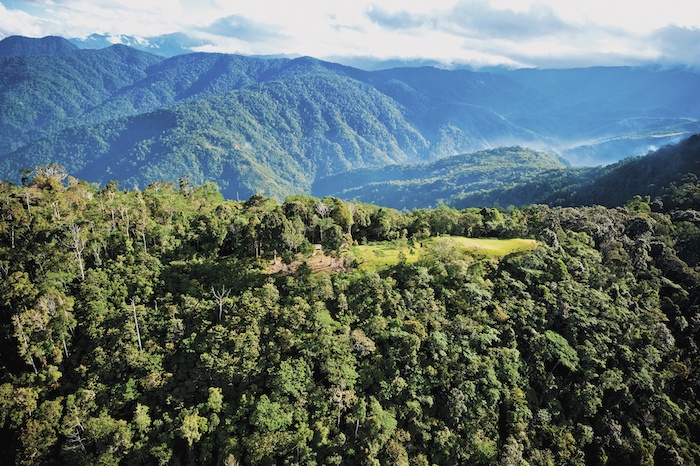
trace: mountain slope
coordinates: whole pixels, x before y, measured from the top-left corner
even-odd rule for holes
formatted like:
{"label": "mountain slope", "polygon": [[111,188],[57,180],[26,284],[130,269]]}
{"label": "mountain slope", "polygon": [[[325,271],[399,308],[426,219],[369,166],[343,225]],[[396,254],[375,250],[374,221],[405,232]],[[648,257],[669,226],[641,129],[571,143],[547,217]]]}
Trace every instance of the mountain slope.
{"label": "mountain slope", "polygon": [[[700,95],[700,76],[692,70],[661,70],[625,67],[600,67],[585,69],[561,70],[517,70],[491,74],[461,70],[449,71],[426,68],[392,69],[365,74],[360,76],[405,106],[419,128],[431,135],[430,140],[443,138],[448,150],[469,151],[482,149],[485,140],[495,146],[513,143],[561,153],[576,165],[592,165],[615,162],[626,155],[641,155],[654,148],[700,131],[700,110],[694,96]],[[473,118],[464,118],[476,111],[492,116],[482,128]],[[484,136],[482,140],[467,137],[476,128],[480,129],[476,133]],[[434,148],[437,156],[448,155]]]}
{"label": "mountain slope", "polygon": [[658,198],[669,190],[682,185],[688,180],[700,178],[700,135],[695,135],[677,144],[669,145],[645,156],[631,157],[609,166],[584,168],[567,166],[559,159],[551,155],[517,147],[504,148],[444,158],[436,163],[386,166],[380,169],[363,169],[319,179],[313,185],[312,192],[316,197],[331,196],[402,209],[409,209],[430,207],[443,203],[459,209],[473,207],[540,204],[571,206],[600,205],[611,207],[623,205],[635,196]]}
{"label": "mountain slope", "polygon": [[586,205],[597,204],[611,207],[622,205],[636,195],[647,196],[653,199],[661,195],[671,186],[680,186],[688,175],[696,177],[700,176],[700,135],[695,135],[677,144],[666,146],[645,156],[625,159],[615,164],[605,167],[589,182],[577,187],[570,187],[564,191],[569,193],[568,198],[559,193],[560,204],[569,205]]}
{"label": "mountain slope", "polygon": [[69,129],[25,146],[0,158],[0,172],[17,174],[22,167],[52,162],[60,163],[76,176],[103,183],[114,177],[127,184],[144,186],[150,183],[190,175],[194,182],[216,181],[228,197],[247,196],[259,191],[282,198],[293,192],[309,192],[314,176],[334,174],[359,166],[383,165],[408,161],[407,152],[415,160],[428,144],[410,125],[389,99],[366,85],[342,76],[332,74],[269,82],[205,99],[193,100],[152,113]]}
{"label": "mountain slope", "polygon": [[440,203],[453,204],[463,195],[500,189],[506,186],[513,186],[535,177],[548,170],[565,168],[567,164],[556,156],[519,147],[508,147],[449,157],[429,164],[387,166],[380,169],[361,169],[317,180],[313,185],[312,192],[315,196],[321,197],[330,195],[337,197],[402,209],[411,209],[429,207]]}
{"label": "mountain slope", "polygon": [[[60,55],[0,57],[0,178],[19,180],[18,170],[37,163],[60,162],[93,182],[115,179],[130,184],[174,180],[189,174],[195,182],[217,181],[229,195],[262,191],[282,198],[290,193],[309,192],[314,180],[353,169],[399,163],[422,163],[465,152],[518,145],[557,154],[577,163],[615,162],[700,131],[700,107],[694,103],[700,92],[700,74],[691,71],[614,68],[571,70],[523,70],[494,73],[440,70],[433,68],[401,68],[371,72],[305,57],[294,59],[268,59],[204,53],[182,55],[167,59],[119,45],[99,50],[69,51]],[[35,40],[17,41],[28,51]],[[228,169],[216,161],[225,159]]]}
{"label": "mountain slope", "polygon": [[[0,57],[0,109],[0,154],[12,150],[47,133],[83,123],[85,114],[121,90],[145,78],[147,68],[159,62],[161,58],[122,46],[114,46],[101,50],[80,50],[60,55]],[[121,108],[125,114],[129,111]]]}
{"label": "mountain slope", "polygon": [[120,89],[98,105],[86,112],[83,118],[88,122],[98,122],[118,116],[124,116],[150,112],[185,100],[213,96],[259,83],[264,74],[282,66],[283,60],[269,60],[222,54],[197,54],[179,55],[146,68],[146,77]]}
{"label": "mountain slope", "polygon": [[531,105],[527,111],[514,113],[511,117],[514,123],[528,127],[535,132],[561,141],[564,134],[569,140],[561,152],[575,165],[609,164],[630,155],[642,155],[666,144],[678,141],[700,131],[698,124],[700,113],[695,96],[700,95],[700,82],[696,71],[677,69],[663,70],[648,68],[614,67],[596,67],[591,69],[568,70],[516,70],[509,75],[524,85],[547,90],[548,105]]}
{"label": "mountain slope", "polygon": [[514,123],[503,115],[503,109],[510,105],[520,105],[523,96],[530,94],[532,90],[504,76],[460,70],[450,71],[427,68],[404,68],[385,70],[364,74],[359,77],[400,103],[421,131],[432,143],[430,150],[431,156],[435,158],[500,146],[518,144],[542,148],[550,146],[548,140],[525,127]]}
{"label": "mountain slope", "polygon": [[[600,205],[608,207],[623,206],[637,195],[655,201],[654,209],[671,209],[677,206],[672,199],[666,201],[668,205],[664,206],[662,201],[684,184],[700,177],[700,135],[695,135],[678,143],[665,146],[644,156],[627,158],[617,163],[605,167],[585,168],[569,168],[562,170],[547,171],[532,179],[520,184],[483,193],[464,193],[456,199],[453,205],[458,208],[496,203],[519,206],[534,203],[553,205],[570,206]],[[676,193],[682,197],[684,193]]]}

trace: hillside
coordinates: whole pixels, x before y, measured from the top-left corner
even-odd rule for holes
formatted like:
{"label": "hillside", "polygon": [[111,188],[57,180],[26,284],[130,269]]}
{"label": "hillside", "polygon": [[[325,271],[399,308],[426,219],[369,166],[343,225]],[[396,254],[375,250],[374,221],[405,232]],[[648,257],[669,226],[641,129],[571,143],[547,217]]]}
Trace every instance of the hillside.
{"label": "hillside", "polygon": [[[213,186],[159,182],[139,190],[126,190],[113,183],[101,188],[68,176],[56,166],[43,166],[19,185],[0,183],[0,452],[4,464],[80,465],[109,464],[302,465],[693,464],[700,463],[699,339],[700,335],[700,199],[697,180],[688,179],[684,209],[655,212],[640,198],[628,207],[553,208],[541,204],[512,210],[439,208],[404,211],[297,194],[282,204],[258,194],[244,202],[226,201]],[[321,243],[323,255],[343,264],[315,274],[307,262],[318,260],[313,243]],[[268,273],[268,266],[301,262],[294,273]]]}
{"label": "hillside", "polygon": [[228,198],[247,197],[258,191],[281,198],[293,193],[308,192],[315,176],[338,173],[357,166],[370,165],[376,166],[419,159],[419,150],[427,144],[405,119],[388,98],[362,83],[338,75],[269,81],[237,91],[196,100],[138,116],[108,121],[101,124],[68,129],[25,146],[0,158],[0,170],[4,173],[19,173],[22,167],[55,162],[62,164],[74,175],[102,183],[115,179],[127,186],[146,186],[152,182],[173,178],[173,174],[188,175],[195,184],[215,180]]}
{"label": "hillside", "polygon": [[553,155],[517,147],[508,147],[449,157],[427,164],[386,166],[379,169],[360,169],[334,176],[318,179],[312,187],[312,193],[317,196],[333,196],[402,209],[411,209],[434,206],[441,203],[452,205],[460,198],[466,194],[497,190],[517,185],[535,178],[547,170],[562,169],[568,165],[563,160]]}
{"label": "hillside", "polygon": [[457,208],[492,206],[521,206],[540,203],[551,205],[580,206],[597,204],[612,207],[621,205],[637,195],[654,199],[665,193],[670,186],[680,186],[688,176],[700,176],[700,136],[696,135],[676,144],[669,145],[643,156],[627,158],[610,166],[585,168],[567,166],[559,157],[518,147],[503,148],[450,157],[428,164],[395,165],[374,169],[362,169],[320,179],[313,184],[312,191],[317,196],[336,196],[347,200],[374,203],[400,209],[426,208],[444,204]]}
{"label": "hillside", "polygon": [[621,206],[636,196],[656,200],[652,207],[657,210],[670,209],[688,204],[684,197],[688,196],[693,197],[692,193],[681,192],[684,185],[700,176],[700,135],[696,135],[678,143],[666,146],[644,156],[627,158],[617,163],[604,167],[582,169],[576,168],[558,169],[544,172],[522,183],[504,188],[481,193],[464,192],[455,196],[454,208],[462,208],[477,205],[511,205],[520,206],[533,203],[567,206],[601,205],[609,207]]}
{"label": "hillside", "polygon": [[425,163],[449,156],[503,146],[519,145],[562,155],[569,163],[597,165],[647,153],[649,149],[700,131],[700,109],[692,101],[700,92],[700,75],[692,71],[636,68],[599,68],[572,70],[522,70],[493,72],[449,71],[432,68],[400,68],[370,72],[304,57],[296,59],[270,59],[203,53],[180,55],[168,59],[120,45],[96,50],[67,50],[63,53],[45,56],[46,42],[18,38],[0,40],[0,47],[17,51],[0,59],[0,178],[19,181],[19,170],[40,163],[59,162],[77,175],[101,184],[113,178],[128,186],[146,186],[154,180],[175,180],[189,176],[194,182],[217,181],[228,198],[262,191],[280,199],[297,192],[309,193],[314,180],[355,169],[398,163]]}
{"label": "hillside", "polygon": [[[698,131],[698,113],[693,108],[694,96],[700,89],[697,73],[690,70],[669,70],[623,67],[598,67],[585,69],[561,70],[516,70],[497,73],[483,73],[460,70],[450,71],[427,68],[402,68],[369,73],[364,77],[406,107],[423,128],[431,129],[434,135],[451,133],[452,137],[445,140],[449,149],[465,152],[498,146],[515,144],[562,153],[573,165],[594,165],[611,163],[627,156],[645,154],[649,150]],[[475,123],[489,123],[478,132],[489,145],[480,147],[476,141],[465,144],[471,134],[465,128],[474,127]],[[499,122],[509,126],[509,130],[498,129]],[[449,147],[449,140],[462,142]]]}
{"label": "hillside", "polygon": [[[148,68],[163,59],[122,46],[113,46],[99,51],[76,51],[58,55],[36,56],[31,53],[27,56],[0,57],[0,119],[0,154],[5,154],[44,137],[50,136],[62,129],[83,125],[91,120],[86,116],[90,111],[146,77]],[[116,114],[106,115],[105,119],[134,113],[133,106],[128,108],[120,107]],[[16,172],[2,172],[3,178],[16,178]],[[158,103],[150,108],[156,108],[162,104]]]}
{"label": "hillside", "polygon": [[677,144],[667,146],[645,156],[625,159],[615,164],[606,167],[590,182],[577,187],[569,187],[570,197],[564,203],[570,205],[586,205],[597,204],[611,207],[620,205],[635,195],[647,196],[653,199],[660,196],[671,186],[680,186],[688,175],[700,176],[700,135],[695,135],[690,138]]}

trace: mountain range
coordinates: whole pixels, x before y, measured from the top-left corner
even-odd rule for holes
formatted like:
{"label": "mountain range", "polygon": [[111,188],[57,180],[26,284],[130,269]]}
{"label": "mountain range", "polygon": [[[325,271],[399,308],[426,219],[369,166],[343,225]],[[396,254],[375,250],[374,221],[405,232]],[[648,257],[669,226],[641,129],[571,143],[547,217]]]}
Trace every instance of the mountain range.
{"label": "mountain range", "polygon": [[[565,166],[604,165],[649,151],[700,132],[700,74],[693,70],[618,67],[556,70],[493,70],[485,72],[417,67],[368,71],[310,58],[269,58],[193,52],[167,58],[120,44],[99,49],[79,48],[76,43],[57,37],[34,39],[14,36],[0,42],[0,178],[19,181],[21,169],[54,162],[64,165],[73,176],[102,184],[115,179],[127,187],[186,178],[192,182],[216,181],[227,198],[246,197],[259,192],[282,199],[293,193],[353,193],[380,174],[411,171],[410,163],[438,171],[443,158],[470,153],[445,164],[461,161],[463,175],[477,165],[504,168],[494,179],[502,183],[520,166],[526,178],[545,169],[562,170]],[[523,146],[533,150],[497,149],[503,147]],[[455,201],[465,193],[444,197]]]}

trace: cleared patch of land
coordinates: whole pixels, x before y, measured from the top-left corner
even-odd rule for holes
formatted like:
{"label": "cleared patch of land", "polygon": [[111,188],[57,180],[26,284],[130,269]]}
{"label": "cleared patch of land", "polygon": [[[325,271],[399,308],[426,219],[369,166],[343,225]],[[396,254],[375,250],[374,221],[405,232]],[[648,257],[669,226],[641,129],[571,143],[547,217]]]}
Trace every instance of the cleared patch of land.
{"label": "cleared patch of land", "polygon": [[536,248],[537,242],[532,239],[517,238],[509,239],[479,238],[455,237],[438,237],[430,239],[439,244],[444,243],[454,245],[458,250],[476,255],[481,255],[491,257],[501,257],[514,252],[532,250]]}
{"label": "cleared patch of land", "polygon": [[428,238],[424,240],[412,242],[405,240],[386,242],[373,243],[351,247],[348,252],[356,261],[358,268],[363,269],[379,270],[393,266],[404,260],[408,263],[412,263],[427,255],[468,255],[495,258],[499,258],[514,252],[534,249],[537,245],[536,240],[518,238],[510,239],[475,238],[444,236]]}
{"label": "cleared patch of land", "polygon": [[329,257],[319,250],[314,252],[313,256],[285,265],[279,261],[268,269],[270,273],[292,273],[305,261],[313,272],[336,272],[354,267],[363,270],[371,270],[380,271],[396,265],[404,259],[407,263],[413,263],[424,257],[446,255],[453,256],[463,256],[467,255],[494,258],[501,258],[508,254],[519,251],[533,250],[538,245],[535,240],[518,238],[510,239],[475,238],[443,236],[430,238],[420,241],[401,240],[378,242],[352,246],[337,257]]}

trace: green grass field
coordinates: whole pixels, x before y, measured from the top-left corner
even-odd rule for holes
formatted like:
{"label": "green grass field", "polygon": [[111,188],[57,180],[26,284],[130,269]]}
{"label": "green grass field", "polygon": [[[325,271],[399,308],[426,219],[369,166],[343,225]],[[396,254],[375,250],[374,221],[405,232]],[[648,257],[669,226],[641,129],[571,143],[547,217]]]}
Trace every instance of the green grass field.
{"label": "green grass field", "polygon": [[456,254],[495,258],[500,258],[513,252],[531,250],[538,246],[535,240],[518,238],[510,239],[473,238],[444,236],[428,238],[420,242],[416,242],[412,245],[406,240],[390,241],[354,246],[349,249],[348,254],[354,256],[360,269],[371,270],[381,270],[399,263],[399,255],[403,254],[408,264],[418,261],[423,255]]}

